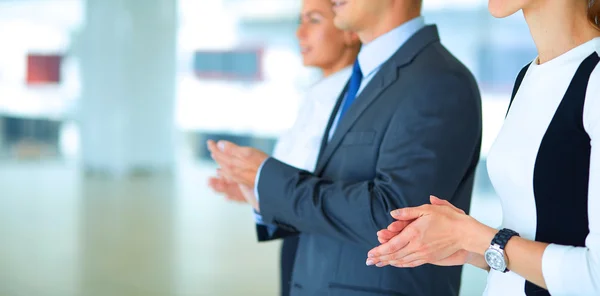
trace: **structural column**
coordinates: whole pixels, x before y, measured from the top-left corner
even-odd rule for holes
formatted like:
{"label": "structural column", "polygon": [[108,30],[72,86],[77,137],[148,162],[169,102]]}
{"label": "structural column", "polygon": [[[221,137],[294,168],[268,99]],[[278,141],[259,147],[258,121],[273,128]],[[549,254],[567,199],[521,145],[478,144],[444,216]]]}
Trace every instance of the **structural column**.
{"label": "structural column", "polygon": [[171,170],[174,160],[174,121],[177,15],[177,0],[86,0],[85,23],[78,48],[81,68],[82,88],[78,118],[80,124],[81,146],[81,158],[84,169],[118,175],[122,175],[140,170],[144,171]]}

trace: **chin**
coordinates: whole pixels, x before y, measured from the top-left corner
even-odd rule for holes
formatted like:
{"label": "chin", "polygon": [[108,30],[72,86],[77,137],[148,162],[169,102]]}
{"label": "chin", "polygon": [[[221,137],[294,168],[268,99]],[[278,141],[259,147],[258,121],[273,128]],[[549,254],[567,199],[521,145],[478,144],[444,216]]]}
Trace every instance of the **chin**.
{"label": "chin", "polygon": [[304,58],[302,61],[303,66],[306,67],[314,67],[314,63],[309,59]]}
{"label": "chin", "polygon": [[521,9],[516,0],[490,0],[488,3],[488,9],[491,15],[497,18],[504,18],[509,16],[515,13]]}
{"label": "chin", "polygon": [[350,28],[349,24],[346,21],[346,20],[339,16],[335,16],[334,19],[334,23],[335,27],[341,30],[349,30]]}

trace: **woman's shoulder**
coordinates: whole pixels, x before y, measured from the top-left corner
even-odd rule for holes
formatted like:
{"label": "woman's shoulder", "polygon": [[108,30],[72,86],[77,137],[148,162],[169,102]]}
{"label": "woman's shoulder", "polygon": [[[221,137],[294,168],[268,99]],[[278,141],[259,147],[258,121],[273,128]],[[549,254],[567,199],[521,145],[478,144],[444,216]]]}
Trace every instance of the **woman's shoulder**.
{"label": "woman's shoulder", "polygon": [[311,101],[314,103],[335,103],[348,81],[351,75],[351,68],[345,68],[327,77],[322,78],[322,79],[311,87],[305,94],[305,101]]}
{"label": "woman's shoulder", "polygon": [[330,90],[335,87],[343,88],[350,78],[353,69],[349,66],[342,69],[326,77],[324,77],[312,86],[311,90],[317,91]]}

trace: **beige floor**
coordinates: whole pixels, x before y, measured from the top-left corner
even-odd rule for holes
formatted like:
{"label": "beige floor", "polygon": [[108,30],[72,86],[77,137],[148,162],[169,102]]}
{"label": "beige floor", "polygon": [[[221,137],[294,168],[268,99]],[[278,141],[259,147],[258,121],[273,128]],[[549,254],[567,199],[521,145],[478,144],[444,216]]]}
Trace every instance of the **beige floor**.
{"label": "beige floor", "polygon": [[[0,163],[0,296],[69,296],[206,295],[277,295],[277,261],[278,243],[258,244],[254,239],[252,216],[247,207],[226,202],[208,191],[205,185],[207,177],[213,169],[212,164],[184,161],[172,177],[140,177],[121,181],[104,177],[83,178],[74,166],[64,162]],[[463,296],[480,295],[484,285],[485,272],[467,268],[463,281]],[[493,201],[474,200],[473,213],[495,224],[499,214]]]}

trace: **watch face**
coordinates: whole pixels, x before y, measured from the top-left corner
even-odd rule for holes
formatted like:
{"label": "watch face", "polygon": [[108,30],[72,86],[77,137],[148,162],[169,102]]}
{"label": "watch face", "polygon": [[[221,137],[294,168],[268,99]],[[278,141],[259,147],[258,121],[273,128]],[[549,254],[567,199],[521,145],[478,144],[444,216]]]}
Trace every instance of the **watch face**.
{"label": "watch face", "polygon": [[506,268],[506,263],[503,254],[499,251],[495,249],[488,249],[485,253],[485,259],[487,263],[492,269],[500,271],[504,271]]}

